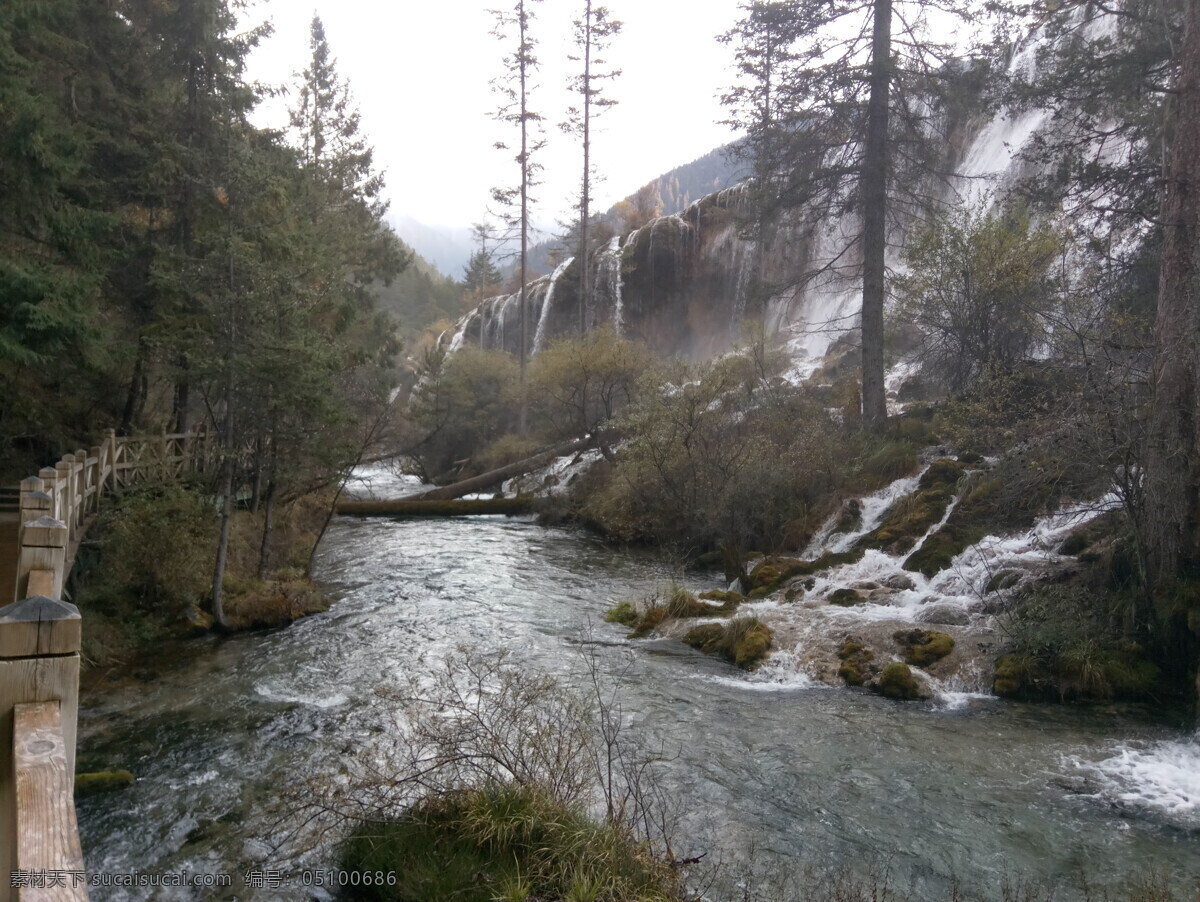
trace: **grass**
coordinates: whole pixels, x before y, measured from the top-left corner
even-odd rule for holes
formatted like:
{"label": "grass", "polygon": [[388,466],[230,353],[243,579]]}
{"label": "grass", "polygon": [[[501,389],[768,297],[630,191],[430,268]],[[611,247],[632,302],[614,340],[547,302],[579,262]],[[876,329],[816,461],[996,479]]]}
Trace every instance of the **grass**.
{"label": "grass", "polygon": [[[371,886],[351,887],[346,899],[398,902],[493,902],[499,900],[557,899],[584,902],[603,899],[609,902],[670,900],[680,898],[677,871],[651,856],[621,828],[593,820],[582,809],[562,803],[533,787],[495,785],[427,797],[392,821],[360,824],[342,846],[340,866],[347,871],[385,875],[385,879]],[[389,875],[395,875],[395,885],[388,885]]]}
{"label": "grass", "polygon": [[707,624],[696,627],[685,635],[684,642],[706,653],[715,655],[729,661],[742,669],[751,670],[757,667],[766,657],[771,647],[773,639],[771,631],[754,616],[736,617],[725,624]]}
{"label": "grass", "polygon": [[622,602],[610,610],[604,619],[618,622],[634,627],[628,638],[644,638],[670,620],[732,615],[744,598],[737,593],[726,593],[720,604],[711,604],[701,600],[693,593],[678,584],[672,584],[646,598],[639,613],[630,602]]}

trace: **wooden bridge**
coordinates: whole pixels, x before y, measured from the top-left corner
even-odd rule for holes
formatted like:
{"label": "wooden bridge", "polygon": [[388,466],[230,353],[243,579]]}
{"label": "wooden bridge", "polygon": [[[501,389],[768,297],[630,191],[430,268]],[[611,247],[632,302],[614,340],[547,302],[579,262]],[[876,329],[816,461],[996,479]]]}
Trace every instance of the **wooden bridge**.
{"label": "wooden bridge", "polygon": [[176,479],[187,473],[207,470],[216,450],[207,430],[189,433],[118,438],[110,429],[100,445],[71,455],[21,482],[18,492],[7,491],[9,510],[0,512],[0,600],[14,600],[0,609],[0,902],[76,902],[87,899],[86,877],[73,800],[81,631],[79,609],[63,599],[64,584],[92,516],[99,510],[106,495],[143,481]]}

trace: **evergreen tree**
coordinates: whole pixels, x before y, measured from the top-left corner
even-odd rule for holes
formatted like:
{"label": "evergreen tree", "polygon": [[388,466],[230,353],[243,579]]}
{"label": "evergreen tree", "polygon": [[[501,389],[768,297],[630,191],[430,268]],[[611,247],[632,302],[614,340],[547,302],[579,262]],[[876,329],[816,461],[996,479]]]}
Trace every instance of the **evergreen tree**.
{"label": "evergreen tree", "polygon": [[580,135],[582,150],[582,174],[579,207],[577,260],[580,280],[579,303],[579,335],[587,333],[586,314],[590,297],[590,209],[592,197],[591,129],[593,118],[617,101],[603,95],[602,84],[620,75],[620,69],[606,69],[607,62],[601,56],[614,36],[620,32],[623,23],[612,18],[606,7],[593,4],[593,0],[584,0],[583,16],[573,22],[575,43],[580,56],[570,56],[573,61],[582,62],[582,70],[570,80],[570,88],[581,96],[580,105],[569,109],[569,118],[563,127]]}
{"label": "evergreen tree", "polygon": [[[729,36],[736,43],[739,65],[747,84],[726,96],[736,122],[747,128],[760,190],[773,192],[792,213],[815,230],[823,223],[854,217],[860,223],[850,246],[840,250],[832,266],[843,270],[849,260],[862,260],[855,268],[862,285],[862,409],[865,422],[876,429],[886,420],[883,361],[883,314],[886,292],[885,256],[889,233],[897,231],[903,216],[924,208],[936,150],[944,141],[944,78],[952,47],[932,38],[928,18],[936,4],[913,0],[872,0],[867,4],[834,0],[752,0],[740,25]],[[967,16],[967,9],[937,7],[943,15]]]}
{"label": "evergreen tree", "polygon": [[[519,149],[515,159],[520,174],[516,187],[493,189],[493,198],[509,211],[505,221],[519,233],[519,376],[521,395],[519,432],[524,436],[527,426],[527,401],[525,395],[525,379],[529,346],[527,289],[531,191],[536,184],[540,166],[531,157],[544,145],[538,129],[543,117],[531,107],[532,80],[537,70],[536,42],[530,29],[534,16],[533,5],[541,0],[518,0],[510,10],[495,10],[496,22],[493,33],[502,41],[511,42],[512,52],[504,57],[505,75],[491,82],[501,98],[501,105],[495,114],[497,119],[516,128],[519,134]],[[498,142],[497,149],[509,149],[506,143]]]}

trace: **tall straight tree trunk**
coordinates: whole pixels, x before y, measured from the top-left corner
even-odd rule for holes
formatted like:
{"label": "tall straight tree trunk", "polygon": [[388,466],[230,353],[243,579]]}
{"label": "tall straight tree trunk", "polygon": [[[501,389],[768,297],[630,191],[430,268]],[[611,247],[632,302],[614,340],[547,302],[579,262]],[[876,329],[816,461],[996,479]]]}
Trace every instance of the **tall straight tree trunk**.
{"label": "tall straight tree trunk", "polygon": [[527,71],[525,3],[521,1],[518,12],[520,48],[519,56],[519,91],[521,139],[520,164],[521,172],[520,195],[520,259],[519,263],[520,293],[520,340],[519,373],[520,390],[518,431],[521,438],[527,434],[527,388],[526,384],[528,315],[527,310],[527,288],[528,206],[529,169],[528,152]]}
{"label": "tall straight tree trunk", "polygon": [[583,105],[583,166],[581,196],[580,245],[578,264],[580,268],[579,331],[582,338],[586,331],[586,313],[589,291],[589,268],[588,261],[589,239],[590,161],[591,58],[592,30],[592,0],[586,0],[584,22],[585,35],[584,46]]}
{"label": "tall straight tree trunk", "polygon": [[1165,178],[1162,211],[1164,232],[1156,322],[1151,429],[1147,459],[1149,542],[1153,571],[1150,578],[1160,585],[1183,573],[1194,572],[1200,562],[1200,332],[1200,16],[1200,0],[1189,0],[1182,48],[1181,67],[1175,95],[1175,132]]}
{"label": "tall straight tree trunk", "polygon": [[891,81],[891,32],[892,0],[875,0],[869,97],[861,185],[863,219],[862,380],[862,408],[864,421],[869,428],[878,430],[886,420],[883,353],[883,320],[885,293],[885,256],[886,248],[889,92]]}

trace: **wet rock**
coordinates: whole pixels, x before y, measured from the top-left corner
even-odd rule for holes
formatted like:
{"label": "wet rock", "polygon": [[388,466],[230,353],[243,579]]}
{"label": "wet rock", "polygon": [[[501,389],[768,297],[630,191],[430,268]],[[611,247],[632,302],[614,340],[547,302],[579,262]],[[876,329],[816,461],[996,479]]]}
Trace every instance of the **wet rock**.
{"label": "wet rock", "polygon": [[853,588],[840,588],[833,591],[828,598],[829,603],[835,605],[843,607],[848,607],[860,604],[868,599]]}
{"label": "wet rock", "polygon": [[898,591],[915,590],[915,584],[911,577],[904,574],[897,573],[890,576],[883,580],[882,584],[891,589]]}
{"label": "wet rock", "polygon": [[969,624],[970,616],[967,611],[957,605],[946,603],[932,603],[923,606],[915,618],[918,622],[931,624],[964,626]]}
{"label": "wet rock", "polygon": [[899,700],[913,700],[929,698],[931,694],[927,687],[915,677],[908,665],[900,662],[893,662],[885,667],[879,677],[876,689],[886,697]]}
{"label": "wet rock", "polygon": [[902,655],[906,663],[914,666],[925,667],[945,657],[954,649],[955,641],[950,635],[940,632],[917,629],[896,631],[893,638],[901,648]]}
{"label": "wet rock", "polygon": [[856,636],[847,636],[844,641],[837,655],[841,663],[837,674],[848,684],[854,686],[861,686],[878,673],[878,667],[873,664],[875,657],[874,652],[863,644],[861,638]]}

